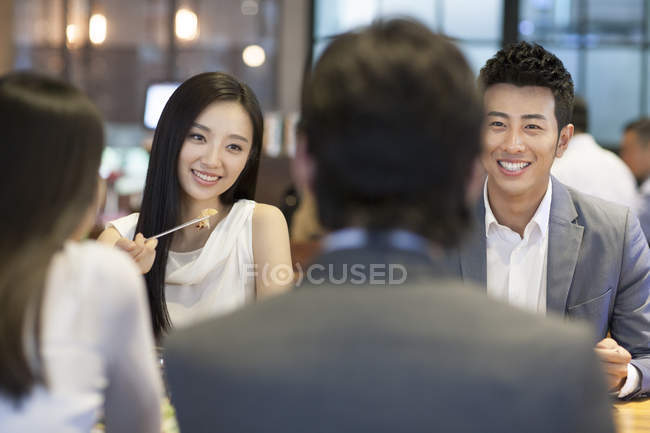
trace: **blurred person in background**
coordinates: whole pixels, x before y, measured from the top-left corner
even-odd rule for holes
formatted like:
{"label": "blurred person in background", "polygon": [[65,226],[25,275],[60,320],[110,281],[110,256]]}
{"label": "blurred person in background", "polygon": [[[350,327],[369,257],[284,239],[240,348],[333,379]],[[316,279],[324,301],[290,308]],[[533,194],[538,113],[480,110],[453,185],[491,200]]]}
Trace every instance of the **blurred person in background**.
{"label": "blurred person in background", "polygon": [[96,215],[98,171],[104,140],[102,121],[98,111],[85,95],[69,85],[54,79],[23,72],[0,77],[0,139],[5,165],[0,174],[0,201],[4,204],[0,219],[0,383],[0,432],[89,432],[102,413],[108,432],[160,432],[161,381],[156,363],[145,288],[137,269],[127,255],[90,241],[81,242],[93,224]]}
{"label": "blurred person in background", "polygon": [[[254,202],[262,139],[263,120],[259,102],[249,87],[232,76],[218,72],[206,72],[188,79],[177,88],[168,101],[160,117],[155,133],[140,213],[134,213],[109,223],[99,240],[127,251],[135,260],[146,279],[155,335],[159,339],[173,326],[184,326],[217,315],[227,313],[255,299],[259,299],[288,289],[293,281],[287,224],[279,208]],[[193,225],[157,239],[148,238],[199,216],[203,210],[212,208],[218,212],[206,228],[199,230]],[[284,270],[272,278],[257,278],[256,271],[278,266]]]}
{"label": "blurred person in background", "polygon": [[588,117],[589,113],[586,101],[581,96],[576,96],[573,108],[572,123],[574,127],[574,134],[562,156],[554,159],[550,174],[565,185],[584,193],[626,206],[634,210],[637,204],[636,182],[630,169],[616,154],[599,146],[592,135],[588,133],[589,127]]}
{"label": "blurred person in background", "polygon": [[639,199],[637,207],[637,212],[644,232],[647,238],[650,239],[650,118],[642,118],[625,126],[621,144],[621,157],[630,168],[640,185],[639,192]]}
{"label": "blurred person in background", "polygon": [[531,315],[486,298],[479,289],[448,279],[440,264],[442,246],[453,245],[464,233],[471,219],[468,203],[479,191],[482,178],[477,174],[482,112],[472,71],[458,49],[444,37],[435,34],[418,22],[392,19],[333,39],[304,83],[302,108],[303,134],[295,156],[302,182],[313,190],[320,221],[331,233],[323,239],[324,251],[305,272],[303,285],[291,292],[169,335],[166,349],[170,388],[182,431],[195,432],[402,432],[448,431],[461,432],[612,432],[613,428],[602,377],[585,328]]}
{"label": "blurred person in background", "polygon": [[491,297],[542,315],[553,314],[587,322],[596,334],[595,349],[607,374],[610,390],[621,398],[637,397],[650,392],[650,250],[637,218],[629,208],[581,193],[564,185],[550,175],[552,162],[564,153],[573,134],[573,126],[570,122],[574,95],[572,78],[559,59],[540,45],[520,41],[497,52],[480,71],[479,82],[484,89],[483,98],[486,116],[482,162],[488,174],[481,199],[476,202],[474,230],[461,246],[451,254],[451,271],[465,280],[485,284]]}

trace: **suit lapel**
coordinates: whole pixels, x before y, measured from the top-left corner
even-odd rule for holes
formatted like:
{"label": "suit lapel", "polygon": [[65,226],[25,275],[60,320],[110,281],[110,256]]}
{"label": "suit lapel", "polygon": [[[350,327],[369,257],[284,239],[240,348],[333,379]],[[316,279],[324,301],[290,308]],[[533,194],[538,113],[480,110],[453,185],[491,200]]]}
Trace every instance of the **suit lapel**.
{"label": "suit lapel", "polygon": [[552,178],[553,188],[549,225],[547,260],[547,310],[565,314],[567,299],[573,277],[581,246],[584,228],[576,222],[578,215],[568,190],[557,179]]}
{"label": "suit lapel", "polygon": [[474,209],[474,217],[473,226],[466,240],[462,244],[460,248],[460,263],[462,279],[466,281],[470,280],[478,283],[481,287],[485,287],[487,279],[486,262],[486,247],[485,224],[485,209],[482,195]]}

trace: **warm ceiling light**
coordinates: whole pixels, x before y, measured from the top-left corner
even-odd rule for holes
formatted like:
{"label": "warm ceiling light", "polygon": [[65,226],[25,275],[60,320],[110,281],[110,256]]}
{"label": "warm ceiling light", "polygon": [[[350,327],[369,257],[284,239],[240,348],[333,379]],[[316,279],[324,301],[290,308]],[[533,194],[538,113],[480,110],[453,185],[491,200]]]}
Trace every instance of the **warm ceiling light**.
{"label": "warm ceiling light", "polygon": [[90,41],[94,44],[101,44],[105,41],[107,32],[107,21],[104,15],[100,14],[95,14],[91,16],[89,23],[89,37]]}
{"label": "warm ceiling light", "polygon": [[175,32],[177,37],[182,40],[190,41],[196,39],[198,35],[198,17],[193,11],[186,9],[179,9],[175,16]]}
{"label": "warm ceiling light", "polygon": [[251,67],[259,67],[264,63],[266,58],[264,49],[258,45],[249,45],[243,50],[242,57],[245,64]]}
{"label": "warm ceiling light", "polygon": [[79,31],[78,27],[74,24],[70,24],[66,26],[66,35],[67,43],[69,46],[73,46],[78,42],[79,36]]}

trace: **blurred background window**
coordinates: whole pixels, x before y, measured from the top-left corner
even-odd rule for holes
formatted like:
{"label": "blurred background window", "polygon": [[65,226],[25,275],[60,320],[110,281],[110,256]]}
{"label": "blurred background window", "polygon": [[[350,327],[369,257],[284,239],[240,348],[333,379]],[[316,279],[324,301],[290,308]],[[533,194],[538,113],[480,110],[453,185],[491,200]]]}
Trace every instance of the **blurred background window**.
{"label": "blurred background window", "polygon": [[312,59],[316,59],[335,35],[380,18],[402,15],[417,18],[434,30],[448,34],[458,43],[475,72],[504,44],[518,40],[540,43],[559,57],[573,76],[577,93],[585,97],[590,106],[591,132],[603,146],[616,149],[624,125],[631,120],[649,113],[650,99],[650,71],[648,66],[650,54],[650,0],[407,0],[365,0],[361,1],[329,0],[314,0],[314,22]]}
{"label": "blurred background window", "polygon": [[503,45],[520,39],[540,43],[560,57],[573,76],[577,91],[589,102],[591,131],[601,145],[617,150],[623,125],[640,116],[650,114],[650,0],[178,0],[0,0],[0,69],[31,69],[66,78],[86,91],[99,106],[107,121],[107,147],[101,173],[109,180],[109,193],[115,193],[106,207],[120,213],[137,207],[146,172],[148,152],[158,111],[176,84],[199,72],[219,70],[234,74],[249,84],[258,95],[265,114],[264,160],[258,181],[258,200],[283,207],[290,186],[289,161],[294,149],[302,76],[305,67],[314,61],[335,35],[384,17],[410,16],[455,39],[475,72]]}
{"label": "blurred background window", "polygon": [[416,18],[434,30],[451,36],[458,43],[474,70],[478,72],[483,63],[497,51],[501,45],[503,21],[503,0],[371,0],[348,1],[344,0],[314,0],[313,60],[317,59],[333,36],[360,26],[370,24],[374,19],[404,16]]}
{"label": "blurred background window", "polygon": [[624,125],[632,120],[649,113],[649,89],[650,73],[648,67],[649,50],[650,0],[520,0],[519,39],[538,42],[557,54],[566,64],[574,79],[577,93],[585,97],[590,109],[590,131],[601,145],[614,149],[618,147]]}

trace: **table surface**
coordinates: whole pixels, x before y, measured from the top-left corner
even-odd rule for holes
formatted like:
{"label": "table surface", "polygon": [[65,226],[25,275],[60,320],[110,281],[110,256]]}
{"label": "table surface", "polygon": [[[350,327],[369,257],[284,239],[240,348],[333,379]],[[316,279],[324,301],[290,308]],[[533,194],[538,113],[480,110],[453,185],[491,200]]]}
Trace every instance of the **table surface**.
{"label": "table surface", "polygon": [[619,402],[614,403],[614,418],[618,433],[650,433],[650,397],[649,398],[641,399]]}
{"label": "table surface", "polygon": [[[618,433],[650,433],[650,398],[627,401],[621,401],[614,403],[614,419]],[[175,417],[174,409],[165,398],[162,405],[162,414],[163,418],[162,427],[162,433],[177,433],[179,432]],[[98,426],[90,433],[104,433],[103,426]]]}

